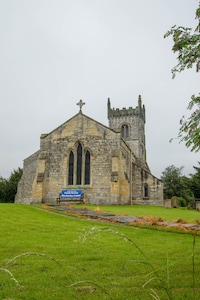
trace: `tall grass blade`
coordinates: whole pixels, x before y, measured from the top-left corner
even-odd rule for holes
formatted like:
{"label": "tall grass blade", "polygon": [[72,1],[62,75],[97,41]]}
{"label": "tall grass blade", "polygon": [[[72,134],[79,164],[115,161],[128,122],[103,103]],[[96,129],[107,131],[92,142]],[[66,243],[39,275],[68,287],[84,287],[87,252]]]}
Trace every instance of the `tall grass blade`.
{"label": "tall grass blade", "polygon": [[9,274],[10,278],[14,281],[17,286],[20,286],[19,282],[17,280],[14,276],[8,269],[4,268],[0,268],[0,271],[2,271],[8,274]]}
{"label": "tall grass blade", "polygon": [[46,258],[55,262],[60,265],[60,263],[56,260],[53,258],[48,256],[48,255],[40,253],[32,252],[25,252],[27,253],[23,253],[19,255],[18,255],[11,259],[7,261],[6,265],[8,265],[18,259],[25,256],[41,256],[46,257]]}

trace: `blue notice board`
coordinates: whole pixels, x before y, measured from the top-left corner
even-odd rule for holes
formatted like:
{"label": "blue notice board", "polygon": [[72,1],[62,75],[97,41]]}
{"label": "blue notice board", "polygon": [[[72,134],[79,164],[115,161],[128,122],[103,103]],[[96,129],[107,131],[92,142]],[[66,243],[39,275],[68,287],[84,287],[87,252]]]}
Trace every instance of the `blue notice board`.
{"label": "blue notice board", "polygon": [[61,197],[64,198],[81,198],[82,194],[82,190],[62,190],[61,193]]}

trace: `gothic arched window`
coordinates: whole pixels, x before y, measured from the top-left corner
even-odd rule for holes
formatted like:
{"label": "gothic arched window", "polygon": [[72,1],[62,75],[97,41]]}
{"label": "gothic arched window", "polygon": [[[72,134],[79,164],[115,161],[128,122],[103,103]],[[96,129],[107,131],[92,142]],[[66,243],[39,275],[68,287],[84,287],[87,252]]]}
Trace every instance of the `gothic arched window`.
{"label": "gothic arched window", "polygon": [[84,183],[86,184],[90,184],[90,153],[87,149],[85,156],[85,174]]}
{"label": "gothic arched window", "polygon": [[90,159],[91,155],[89,150],[84,150],[83,145],[82,147],[81,143],[77,143],[77,146],[76,151],[70,151],[69,155],[68,166],[68,185],[81,185],[86,184],[84,185],[89,185],[91,180],[91,164]]}
{"label": "gothic arched window", "polygon": [[74,165],[74,155],[72,151],[71,150],[69,157],[69,161],[68,176],[68,183],[69,185],[73,185],[73,181]]}
{"label": "gothic arched window", "polygon": [[127,138],[129,135],[129,128],[127,124],[123,124],[121,127],[121,135],[123,138]]}
{"label": "gothic arched window", "polygon": [[82,183],[81,178],[82,180],[82,147],[80,143],[79,142],[77,149],[77,172],[76,176],[77,180],[76,179],[76,184],[80,184]]}

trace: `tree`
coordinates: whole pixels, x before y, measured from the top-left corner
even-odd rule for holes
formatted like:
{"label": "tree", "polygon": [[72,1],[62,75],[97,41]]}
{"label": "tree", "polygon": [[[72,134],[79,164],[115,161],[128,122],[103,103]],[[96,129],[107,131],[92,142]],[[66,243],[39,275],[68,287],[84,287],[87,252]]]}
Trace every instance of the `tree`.
{"label": "tree", "polygon": [[187,176],[182,176],[180,179],[181,188],[179,201],[179,205],[182,206],[186,206],[190,207],[192,203],[194,200],[194,195],[191,188],[191,178],[185,177]]}
{"label": "tree", "polygon": [[3,203],[5,199],[6,189],[7,183],[6,179],[5,179],[2,177],[0,177],[0,204],[2,201]]}
{"label": "tree", "polygon": [[[195,169],[196,173],[196,174],[190,176],[192,176],[191,178],[191,182],[190,187],[193,193],[195,198],[198,199],[200,199],[200,167],[194,167],[196,166],[192,167]],[[200,166],[200,161],[199,164]]]}
{"label": "tree", "polygon": [[[191,28],[187,28],[180,26],[173,26],[164,36],[165,38],[171,36],[173,37],[173,45],[172,50],[174,53],[178,53],[177,59],[178,63],[172,70],[172,77],[175,78],[177,72],[181,72],[188,68],[192,68],[195,63],[197,73],[200,69],[200,5],[196,12],[196,19],[198,20],[198,24],[196,28],[193,33]],[[191,151],[195,151],[196,152],[200,150],[200,93],[198,96],[192,95],[188,107],[189,110],[193,110],[189,118],[182,117],[180,121],[180,127],[178,135],[178,138],[185,143],[187,147],[191,147]]]}
{"label": "tree", "polygon": [[9,179],[6,179],[2,177],[0,177],[0,202],[9,203],[13,203],[15,198],[15,193],[16,195],[18,183],[21,178],[22,174],[22,170],[21,168],[17,168],[19,169],[13,171],[10,176]]}
{"label": "tree", "polygon": [[181,206],[190,206],[192,201],[194,200],[194,195],[191,189],[191,178],[185,177],[187,176],[182,176],[182,173],[183,167],[179,168],[177,168],[173,165],[172,165],[168,167],[162,173],[161,179],[163,180],[164,186],[164,198],[167,199],[172,199],[173,197],[177,197],[179,202],[180,207]]}
{"label": "tree", "polygon": [[182,189],[181,180],[181,175],[183,167],[179,168],[177,168],[173,165],[172,165],[168,167],[162,173],[162,174],[161,178],[163,182],[164,188],[164,198],[166,199],[170,199],[174,196],[175,196],[179,197],[181,193],[181,187]]}

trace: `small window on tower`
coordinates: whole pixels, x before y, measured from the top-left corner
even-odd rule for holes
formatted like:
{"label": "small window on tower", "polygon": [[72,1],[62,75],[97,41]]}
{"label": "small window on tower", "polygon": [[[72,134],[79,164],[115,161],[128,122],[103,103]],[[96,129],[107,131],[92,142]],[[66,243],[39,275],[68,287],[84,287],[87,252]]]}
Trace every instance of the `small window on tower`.
{"label": "small window on tower", "polygon": [[121,135],[123,138],[127,138],[129,135],[129,128],[127,124],[123,124],[121,127]]}

